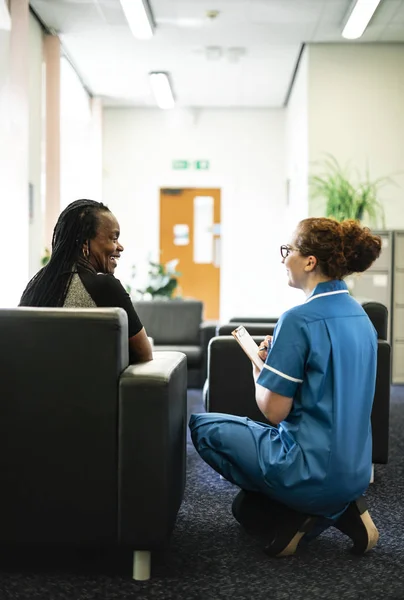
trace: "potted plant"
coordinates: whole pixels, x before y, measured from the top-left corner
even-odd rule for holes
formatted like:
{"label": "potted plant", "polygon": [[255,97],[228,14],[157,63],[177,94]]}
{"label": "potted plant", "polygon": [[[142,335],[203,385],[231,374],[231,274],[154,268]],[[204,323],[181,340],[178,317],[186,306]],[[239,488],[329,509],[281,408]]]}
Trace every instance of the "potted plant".
{"label": "potted plant", "polygon": [[166,263],[166,264],[149,261],[149,281],[147,287],[143,290],[137,290],[143,297],[151,296],[152,299],[158,298],[161,299],[172,299],[178,288],[179,283],[177,278],[182,274],[176,270],[179,260],[175,259]]}
{"label": "potted plant", "polygon": [[46,247],[44,250],[44,253],[40,260],[41,264],[42,267],[46,266],[50,260],[51,256],[50,250]]}
{"label": "potted plant", "polygon": [[382,177],[372,181],[367,170],[365,177],[361,178],[357,170],[353,170],[349,164],[343,168],[333,156],[329,155],[322,163],[322,172],[311,176],[309,181],[312,198],[319,198],[326,201],[326,208],[325,213],[327,217],[333,217],[340,221],[347,218],[361,221],[365,219],[373,226],[385,228],[384,210],[379,200],[379,192],[382,187],[394,183],[390,177]]}

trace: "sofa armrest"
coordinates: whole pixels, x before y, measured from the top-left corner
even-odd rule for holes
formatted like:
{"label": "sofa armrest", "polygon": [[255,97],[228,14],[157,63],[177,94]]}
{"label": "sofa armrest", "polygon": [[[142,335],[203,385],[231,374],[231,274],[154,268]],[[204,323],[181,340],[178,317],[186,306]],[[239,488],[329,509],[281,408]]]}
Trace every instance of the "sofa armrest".
{"label": "sofa armrest", "polygon": [[[268,422],[258,407],[255,398],[255,387],[252,372],[251,362],[234,337],[222,335],[211,339],[208,349],[208,387],[206,391],[206,411],[211,412],[219,412],[241,416],[247,416],[252,419],[263,422]],[[264,336],[252,336],[257,343],[261,342]]]}
{"label": "sofa armrest", "polygon": [[204,385],[207,375],[207,366],[208,346],[210,341],[215,335],[216,328],[218,323],[211,321],[201,322],[200,329],[200,344],[202,352],[201,378],[201,384]]}
{"label": "sofa armrest", "polygon": [[122,373],[119,384],[118,501],[118,533],[120,543],[145,550],[162,547],[168,542],[183,496],[185,484],[186,453],[187,399],[187,366],[185,354],[178,352],[154,352],[154,361],[130,366]]}
{"label": "sofa armrest", "polygon": [[230,319],[229,318],[229,323],[245,324],[248,323],[265,323],[267,322],[272,323],[276,323],[279,319],[279,317],[253,317],[249,316],[239,317],[237,316]]}
{"label": "sofa armrest", "polygon": [[389,434],[390,393],[391,369],[391,359],[390,361],[391,349],[390,345],[387,341],[378,339],[377,369],[376,386],[371,418],[373,439],[373,462],[385,464],[388,460]]}
{"label": "sofa armrest", "polygon": [[276,326],[276,322],[264,322],[260,323],[254,322],[229,322],[229,323],[218,325],[216,329],[216,336],[231,335],[231,332],[239,326],[243,325],[251,336],[261,336],[261,340],[267,335],[273,335],[274,330]]}

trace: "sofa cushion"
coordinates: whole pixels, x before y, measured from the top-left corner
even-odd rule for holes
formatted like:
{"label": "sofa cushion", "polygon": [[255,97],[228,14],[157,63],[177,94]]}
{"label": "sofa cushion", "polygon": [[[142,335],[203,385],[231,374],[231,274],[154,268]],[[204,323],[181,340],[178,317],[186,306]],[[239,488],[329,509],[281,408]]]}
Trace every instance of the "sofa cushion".
{"label": "sofa cushion", "polygon": [[135,302],[134,305],[140,319],[148,335],[152,337],[155,345],[166,345],[171,346],[184,345],[195,346],[200,344],[200,327],[202,320],[202,312],[203,306],[202,302],[194,300],[151,300]]}
{"label": "sofa cushion", "polygon": [[157,346],[154,343],[153,351],[158,352],[182,352],[186,355],[188,367],[199,367],[201,363],[202,355],[202,348],[199,346]]}
{"label": "sofa cushion", "polygon": [[199,367],[201,362],[202,354],[202,350],[200,346],[182,346],[178,345],[174,346],[170,345],[158,345],[154,344],[153,349],[155,351],[174,351],[183,352],[187,357],[187,362],[188,366],[195,366]]}

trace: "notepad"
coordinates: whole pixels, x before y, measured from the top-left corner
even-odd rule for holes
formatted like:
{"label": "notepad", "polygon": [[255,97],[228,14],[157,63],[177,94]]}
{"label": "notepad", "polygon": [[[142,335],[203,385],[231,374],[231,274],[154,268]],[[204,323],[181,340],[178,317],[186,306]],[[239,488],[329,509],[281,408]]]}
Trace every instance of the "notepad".
{"label": "notepad", "polygon": [[249,358],[259,369],[263,369],[264,361],[258,356],[259,347],[248,332],[245,327],[241,325],[231,332]]}

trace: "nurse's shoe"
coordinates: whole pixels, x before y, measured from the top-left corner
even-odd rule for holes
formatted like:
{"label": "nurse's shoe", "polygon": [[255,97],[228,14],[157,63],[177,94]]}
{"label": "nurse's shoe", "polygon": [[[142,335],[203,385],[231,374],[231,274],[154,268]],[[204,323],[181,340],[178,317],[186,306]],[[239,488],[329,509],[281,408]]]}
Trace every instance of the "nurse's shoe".
{"label": "nurse's shoe", "polygon": [[342,532],[350,537],[353,542],[352,552],[359,555],[363,554],[370,550],[376,545],[379,538],[379,533],[369,513],[367,504],[364,498],[361,497],[350,503],[346,510],[333,525]]}
{"label": "nurse's shoe", "polygon": [[278,502],[273,500],[261,493],[248,491],[244,490],[240,490],[233,500],[232,507],[232,513],[234,517],[247,532],[254,534],[263,535],[267,537],[272,535],[275,531],[276,524],[279,522],[279,511],[281,506]]}
{"label": "nurse's shoe", "polygon": [[319,518],[298,512],[260,493],[241,490],[233,500],[232,509],[233,515],[238,522],[250,533],[258,535],[265,541],[265,552],[271,556],[286,556],[294,554],[299,543],[305,534],[311,530]]}
{"label": "nurse's shoe", "polygon": [[265,549],[266,554],[270,556],[282,557],[289,556],[294,554],[301,539],[314,528],[319,518],[315,516],[305,514],[294,511],[290,511],[290,513],[280,526],[276,534],[269,545]]}

